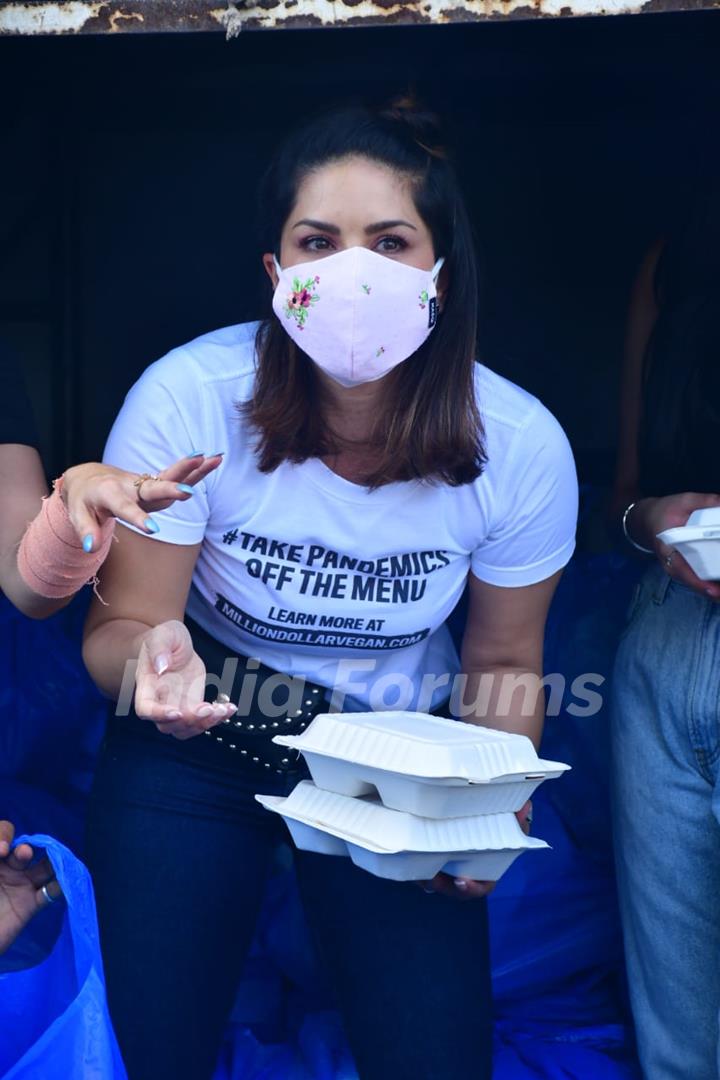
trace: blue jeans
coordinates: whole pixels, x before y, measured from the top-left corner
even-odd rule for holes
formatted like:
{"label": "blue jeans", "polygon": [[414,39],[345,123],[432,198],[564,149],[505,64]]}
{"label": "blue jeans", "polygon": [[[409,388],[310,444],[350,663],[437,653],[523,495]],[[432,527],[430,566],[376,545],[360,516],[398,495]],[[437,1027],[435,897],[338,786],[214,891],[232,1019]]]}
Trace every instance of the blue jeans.
{"label": "blue jeans", "polygon": [[[103,747],[91,799],[86,853],[95,886],[110,1011],[131,1080],[210,1080],[260,906],[274,845],[289,838],[281,819],[254,802],[254,792],[287,794],[299,778],[261,771],[234,759],[203,760],[192,743],[161,734],[147,721],[113,722]],[[310,931],[335,989],[359,1075],[368,1080],[436,1080],[465,1076],[485,1080],[491,1075],[491,1006],[486,904],[425,894],[416,885],[382,880],[354,867],[349,859],[294,851],[301,897]]]}
{"label": "blue jeans", "polygon": [[655,562],[637,585],[621,637],[613,678],[612,722],[613,726],[614,831],[619,894],[624,933],[631,1000],[636,1025],[640,1060],[647,1080],[719,1080],[718,1015],[720,1004],[720,606],[669,578]]}

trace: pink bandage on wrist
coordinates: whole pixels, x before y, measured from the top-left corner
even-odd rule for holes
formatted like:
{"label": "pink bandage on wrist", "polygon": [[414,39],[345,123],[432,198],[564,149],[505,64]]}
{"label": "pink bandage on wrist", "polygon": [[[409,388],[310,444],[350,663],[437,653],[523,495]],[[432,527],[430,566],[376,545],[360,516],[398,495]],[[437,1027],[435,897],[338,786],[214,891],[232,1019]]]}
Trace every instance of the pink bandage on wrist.
{"label": "pink bandage on wrist", "polygon": [[115,519],[110,517],[99,529],[100,538],[96,550],[88,554],[84,551],[60,494],[62,482],[56,482],[55,489],[51,495],[43,500],[42,508],[25,532],[18,551],[18,571],[28,587],[41,596],[54,599],[67,597],[75,593],[86,583],[95,584],[97,571],[107,556],[114,535]]}

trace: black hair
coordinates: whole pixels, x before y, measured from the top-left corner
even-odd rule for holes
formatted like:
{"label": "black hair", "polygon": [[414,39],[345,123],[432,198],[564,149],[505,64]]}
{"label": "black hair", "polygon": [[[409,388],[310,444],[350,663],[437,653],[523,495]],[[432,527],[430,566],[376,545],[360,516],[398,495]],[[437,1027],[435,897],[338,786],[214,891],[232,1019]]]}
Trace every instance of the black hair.
{"label": "black hair", "polygon": [[681,223],[669,233],[658,261],[653,284],[659,312],[645,352],[643,367],[643,405],[638,447],[641,491],[647,496],[660,496],[683,491],[720,492],[720,470],[717,450],[720,431],[720,187],[710,185],[697,192]]}

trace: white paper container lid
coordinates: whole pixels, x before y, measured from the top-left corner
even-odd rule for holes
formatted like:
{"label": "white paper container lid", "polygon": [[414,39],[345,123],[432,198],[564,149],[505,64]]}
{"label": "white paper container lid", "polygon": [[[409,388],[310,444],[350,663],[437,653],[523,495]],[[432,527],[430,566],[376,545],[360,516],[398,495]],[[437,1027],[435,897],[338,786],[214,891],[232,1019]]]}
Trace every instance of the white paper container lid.
{"label": "white paper container lid", "polygon": [[713,507],[701,508],[696,510],[691,513],[686,524],[688,526],[711,526],[720,527],[720,507]]}
{"label": "white paper container lid", "polygon": [[497,779],[522,775],[565,772],[570,766],[539,759],[531,740],[527,737],[417,712],[388,711],[384,712],[319,714],[300,736],[274,736],[274,742],[303,752],[307,751],[340,760],[363,764],[387,771],[419,778],[440,779],[456,778],[481,783]]}
{"label": "white paper container lid", "polygon": [[350,797],[319,789],[310,781],[301,781],[288,797],[256,795],[256,799],[266,808],[294,821],[298,821],[369,851],[386,854],[431,852],[448,853],[542,849],[549,847],[543,840],[525,835],[513,813],[434,820],[387,808],[375,799]]}
{"label": "white paper container lid", "polygon": [[657,534],[657,538],[662,542],[676,549],[687,562],[698,578],[702,580],[720,580],[720,508],[711,507],[696,510],[691,513],[685,526],[670,528]]}
{"label": "white paper container lid", "polygon": [[720,538],[720,507],[709,507],[695,510],[689,516],[685,525],[667,529],[656,535],[662,542],[673,545],[702,540],[711,540]]}

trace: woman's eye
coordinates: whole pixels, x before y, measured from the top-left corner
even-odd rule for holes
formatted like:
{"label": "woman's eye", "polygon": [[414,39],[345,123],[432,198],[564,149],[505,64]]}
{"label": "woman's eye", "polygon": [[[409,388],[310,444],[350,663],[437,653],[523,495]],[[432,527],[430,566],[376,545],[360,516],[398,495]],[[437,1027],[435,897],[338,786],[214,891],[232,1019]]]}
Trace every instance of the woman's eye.
{"label": "woman's eye", "polygon": [[312,236],[304,238],[301,242],[302,249],[312,251],[325,251],[329,249],[331,245],[327,238],[320,236]]}
{"label": "woman's eye", "polygon": [[408,245],[401,237],[395,236],[386,236],[377,241],[376,248],[379,252],[388,254],[400,251]]}

